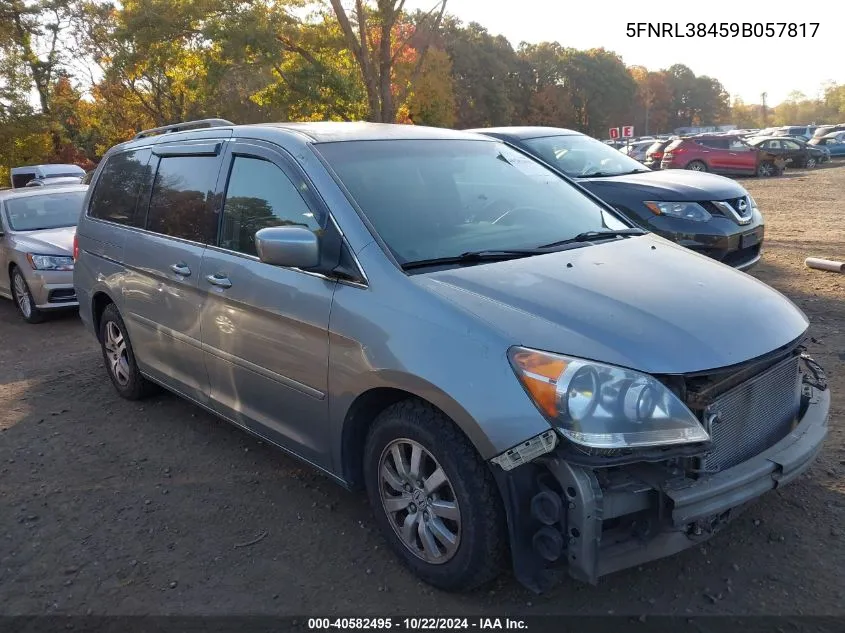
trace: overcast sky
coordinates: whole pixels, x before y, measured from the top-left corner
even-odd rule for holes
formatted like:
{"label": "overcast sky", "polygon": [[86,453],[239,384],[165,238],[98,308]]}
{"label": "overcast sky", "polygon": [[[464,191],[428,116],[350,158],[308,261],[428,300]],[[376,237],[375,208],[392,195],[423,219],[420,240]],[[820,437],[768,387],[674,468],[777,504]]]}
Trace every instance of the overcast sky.
{"label": "overcast sky", "polygon": [[[793,89],[815,98],[826,81],[845,83],[845,53],[842,48],[844,8],[836,8],[838,1],[805,3],[780,0],[709,0],[697,3],[685,3],[674,0],[649,0],[645,3],[626,0],[598,0],[591,2],[568,2],[564,0],[447,0],[447,12],[466,22],[477,21],[494,34],[503,34],[515,48],[521,42],[558,41],[561,45],[581,49],[603,47],[619,54],[627,65],[641,65],[656,71],[676,63],[686,64],[697,75],[709,75],[721,81],[732,97],[739,96],[748,103],[759,103],[761,93],[766,92],[769,106],[782,102]],[[722,23],[741,22],[758,23],[794,22],[801,19],[820,23],[815,38],[684,38],[627,38],[626,27],[629,22],[678,22],[682,26],[689,22]],[[406,7],[429,9],[436,0],[407,0]]]}

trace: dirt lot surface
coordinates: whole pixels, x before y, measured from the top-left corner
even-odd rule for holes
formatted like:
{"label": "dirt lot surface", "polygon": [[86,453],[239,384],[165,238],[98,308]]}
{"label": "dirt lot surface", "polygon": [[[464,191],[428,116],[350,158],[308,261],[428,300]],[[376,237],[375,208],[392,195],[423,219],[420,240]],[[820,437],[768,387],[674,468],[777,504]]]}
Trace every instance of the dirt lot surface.
{"label": "dirt lot surface", "polygon": [[767,219],[765,256],[754,274],[794,300],[811,318],[812,352],[828,372],[834,396],[830,434],[822,457],[802,479],[765,497],[707,544],[673,557],[606,577],[596,588],[565,580],[544,596],[533,595],[509,578],[469,595],[448,595],[422,585],[399,565],[376,532],[365,498],[345,491],[286,456],[175,397],[164,394],[139,404],[118,399],[104,372],[98,348],[74,314],[37,326],[23,324],[8,301],[0,301],[0,611],[4,614],[85,613],[104,614],[467,614],[612,613],[623,614],[845,614],[845,276],[805,269],[806,256],[845,258],[845,163],[808,172],[794,171],[779,179],[742,181],[759,203]]}

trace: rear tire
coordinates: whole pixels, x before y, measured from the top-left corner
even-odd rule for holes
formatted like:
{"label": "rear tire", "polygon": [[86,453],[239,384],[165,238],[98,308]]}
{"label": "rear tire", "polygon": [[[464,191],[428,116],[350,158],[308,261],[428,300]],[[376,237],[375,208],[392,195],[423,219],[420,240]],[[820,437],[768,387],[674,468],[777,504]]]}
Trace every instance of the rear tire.
{"label": "rear tire", "polygon": [[11,288],[13,299],[17,308],[18,312],[23,320],[31,324],[37,324],[43,322],[45,316],[43,312],[36,308],[35,302],[22,272],[17,266],[13,266],[10,274]]}
{"label": "rear tire", "polygon": [[763,178],[775,176],[778,172],[777,168],[773,162],[769,161],[764,161],[759,164],[757,170],[757,176]]}
{"label": "rear tire", "polygon": [[138,367],[125,325],[115,304],[109,304],[104,310],[100,320],[100,339],[105,366],[108,374],[115,388],[120,396],[128,400],[138,400],[148,396],[156,390],[155,386],[143,377]]}
{"label": "rear tire", "polygon": [[707,172],[708,170],[706,163],[700,160],[694,160],[686,165],[685,169],[693,171],[703,172]]}
{"label": "rear tire", "polygon": [[494,579],[504,568],[507,551],[506,515],[492,472],[463,433],[444,415],[432,406],[416,399],[409,399],[390,406],[375,419],[366,442],[364,460],[364,480],[376,522],[395,553],[416,575],[429,584],[447,591],[468,591]]}

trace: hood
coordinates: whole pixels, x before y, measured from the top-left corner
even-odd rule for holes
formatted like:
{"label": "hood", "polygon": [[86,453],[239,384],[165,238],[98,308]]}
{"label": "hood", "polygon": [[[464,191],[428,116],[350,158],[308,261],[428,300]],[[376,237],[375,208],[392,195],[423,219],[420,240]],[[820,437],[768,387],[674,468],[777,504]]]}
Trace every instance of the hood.
{"label": "hood", "polygon": [[76,226],[48,229],[18,233],[14,234],[16,250],[48,255],[52,254],[71,255],[73,247],[73,239],[76,232]]}
{"label": "hood", "polygon": [[416,275],[411,279],[496,328],[510,344],[567,354],[653,373],[677,374],[722,368],[762,356],[801,337],[809,324],[803,313],[783,295],[751,276],[658,237],[648,235],[550,254]]}
{"label": "hood", "polygon": [[734,180],[714,174],[677,169],[651,171],[633,174],[601,178],[585,178],[575,179],[578,183],[597,195],[612,195],[617,191],[621,193],[635,191],[641,194],[643,200],[685,201],[725,200],[747,195],[747,191]]}

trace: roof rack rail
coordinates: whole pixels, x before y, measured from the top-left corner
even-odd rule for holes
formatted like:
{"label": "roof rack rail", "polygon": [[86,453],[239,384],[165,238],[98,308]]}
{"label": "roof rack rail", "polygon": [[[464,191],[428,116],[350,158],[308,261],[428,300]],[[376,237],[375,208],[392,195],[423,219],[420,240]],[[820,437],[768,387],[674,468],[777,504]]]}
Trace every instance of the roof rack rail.
{"label": "roof rack rail", "polygon": [[134,136],[134,140],[160,134],[203,128],[208,128],[224,126],[231,126],[236,124],[224,119],[214,118],[191,121],[168,125],[141,131]]}

